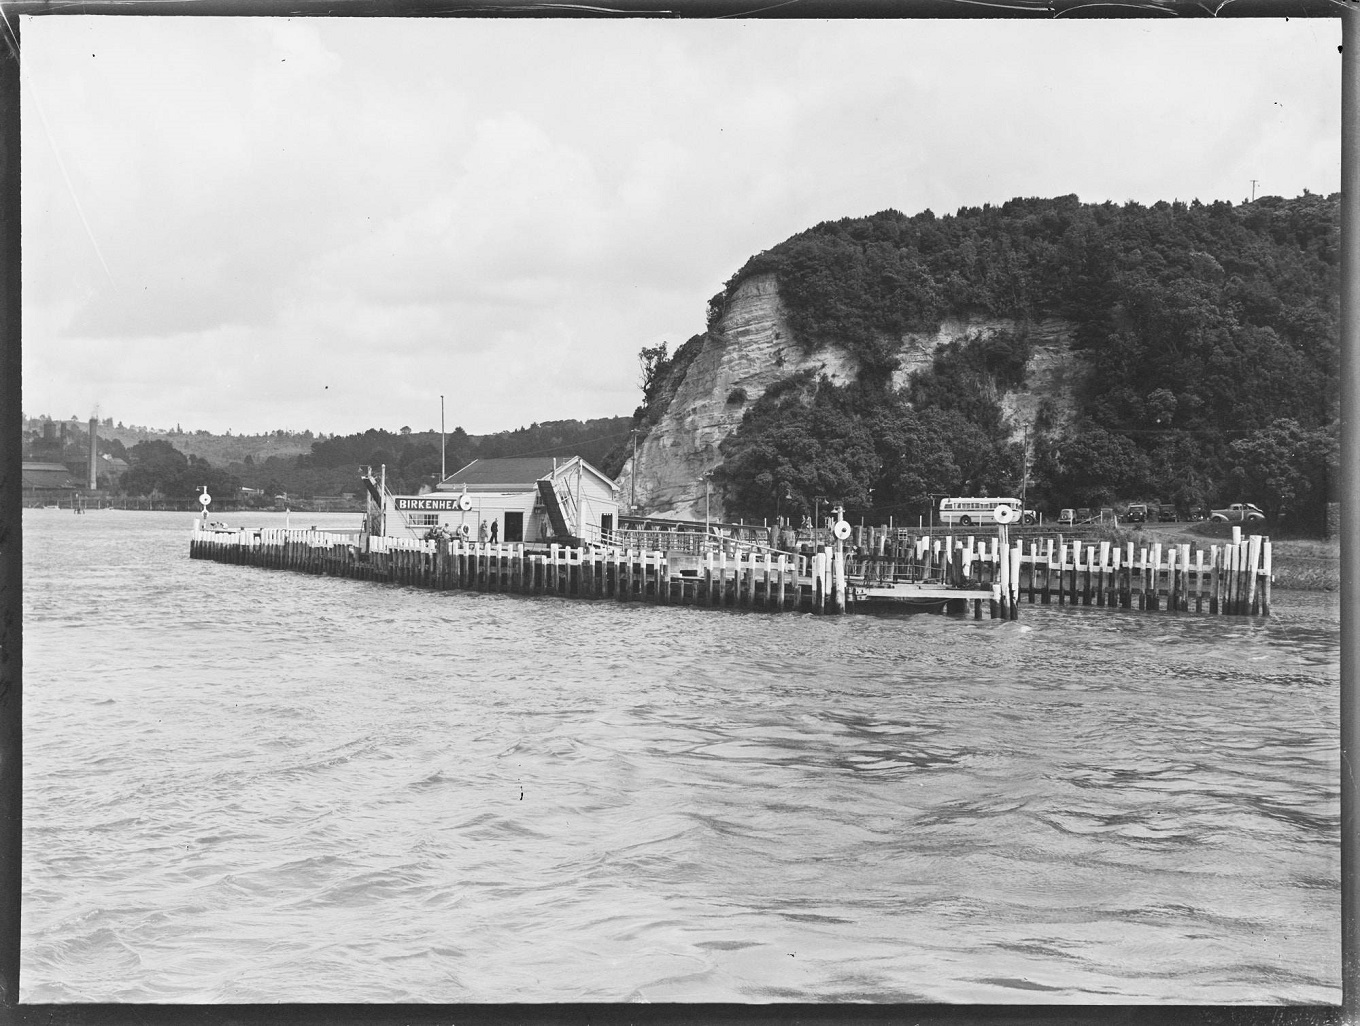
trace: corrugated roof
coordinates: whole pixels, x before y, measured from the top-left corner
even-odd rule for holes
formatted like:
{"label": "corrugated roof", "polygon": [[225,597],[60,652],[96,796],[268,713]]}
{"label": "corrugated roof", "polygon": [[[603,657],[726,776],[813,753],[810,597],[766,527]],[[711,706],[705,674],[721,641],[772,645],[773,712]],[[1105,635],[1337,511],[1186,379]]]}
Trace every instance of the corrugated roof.
{"label": "corrugated roof", "polygon": [[60,463],[24,462],[21,467],[22,488],[33,488],[62,489],[81,487],[80,483],[72,479],[72,475],[68,468]]}
{"label": "corrugated roof", "polygon": [[[579,458],[578,457],[538,457],[497,458],[476,460],[452,474],[437,486],[439,491],[460,490],[466,485],[470,490],[519,489],[532,489],[538,480],[551,475],[555,466],[560,469]],[[610,479],[582,459],[585,468],[610,484]]]}
{"label": "corrugated roof", "polygon": [[[470,486],[507,485],[517,487],[530,487],[539,479],[552,473],[555,460],[551,457],[521,457],[476,460],[452,474],[440,486],[445,489],[449,487],[460,488],[465,484]],[[556,463],[560,465],[568,461],[559,458]]]}

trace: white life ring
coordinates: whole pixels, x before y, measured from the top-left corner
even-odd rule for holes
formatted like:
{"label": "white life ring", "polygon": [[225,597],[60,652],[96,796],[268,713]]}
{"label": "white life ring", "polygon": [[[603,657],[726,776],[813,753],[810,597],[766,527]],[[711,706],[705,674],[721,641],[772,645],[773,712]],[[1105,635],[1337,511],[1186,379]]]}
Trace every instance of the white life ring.
{"label": "white life ring", "polygon": [[458,500],[458,509],[464,512],[470,511],[473,505],[471,497],[466,494],[462,494]]}
{"label": "white life ring", "polygon": [[1014,521],[1016,515],[1014,509],[1008,505],[1000,504],[994,508],[993,515],[996,523],[1004,525],[1009,524]]}
{"label": "white life ring", "polygon": [[198,500],[200,504],[206,507],[211,503],[212,499],[211,495],[205,491],[206,492],[201,493]]}
{"label": "white life ring", "polygon": [[843,520],[839,520],[834,524],[832,529],[834,537],[840,541],[844,541],[848,539],[852,532],[852,528],[850,524]]}
{"label": "white life ring", "polygon": [[458,527],[456,532],[465,542],[470,536],[470,528],[468,524],[464,523]]}

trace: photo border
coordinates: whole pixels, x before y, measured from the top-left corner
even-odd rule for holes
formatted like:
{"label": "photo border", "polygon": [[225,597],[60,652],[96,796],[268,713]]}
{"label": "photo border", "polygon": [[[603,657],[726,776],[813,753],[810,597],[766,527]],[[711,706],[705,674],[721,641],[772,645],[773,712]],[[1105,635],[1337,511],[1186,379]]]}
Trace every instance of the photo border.
{"label": "photo border", "polygon": [[[1360,425],[1355,404],[1360,391],[1360,209],[1356,175],[1360,160],[1360,0],[763,0],[745,3],[728,0],[467,0],[83,0],[62,4],[46,0],[0,1],[0,1021],[39,1026],[125,1022],[214,1026],[247,1022],[296,1024],[369,1023],[385,1026],[498,1026],[507,1022],[606,1026],[629,1024],[893,1024],[1154,1024],[1357,1023],[1360,1019],[1357,997],[1357,902],[1355,787],[1352,768],[1358,733],[1354,628],[1360,561],[1355,539],[1360,499]],[[581,1004],[427,1005],[329,1004],[210,1005],[206,1004],[21,1004],[19,1000],[22,818],[22,362],[20,83],[21,18],[67,15],[418,18],[434,17],[843,19],[848,18],[1000,18],[1030,20],[1062,18],[1338,18],[1342,21],[1341,214],[1341,688],[1341,936],[1342,1002],[1340,1006],[1078,1005]]]}

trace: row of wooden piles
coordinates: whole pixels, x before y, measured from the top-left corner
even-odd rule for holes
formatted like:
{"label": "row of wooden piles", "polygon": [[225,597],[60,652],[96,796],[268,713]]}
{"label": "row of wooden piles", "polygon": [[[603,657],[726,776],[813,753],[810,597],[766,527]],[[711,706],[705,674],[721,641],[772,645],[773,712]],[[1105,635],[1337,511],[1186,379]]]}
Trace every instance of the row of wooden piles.
{"label": "row of wooden piles", "polygon": [[1049,539],[1031,540],[1021,562],[1030,568],[1024,587],[1030,601],[1065,603],[1155,610],[1205,612],[1230,615],[1270,615],[1273,567],[1271,542],[1266,536],[1256,535],[1211,546],[1206,550],[1190,544],[1113,545],[1109,542],[1068,544]]}
{"label": "row of wooden piles", "polygon": [[956,588],[996,585],[1003,617],[1012,618],[1022,596],[1030,603],[1095,606],[1154,611],[1190,611],[1237,615],[1269,615],[1271,606],[1272,548],[1268,537],[1254,535],[1203,549],[1186,543],[1176,545],[1065,541],[1060,538],[1029,538],[1009,544],[997,538],[920,538],[898,548],[899,559],[871,558],[850,561],[850,573],[870,586],[896,581],[933,582]]}
{"label": "row of wooden piles", "polygon": [[1016,618],[1022,597],[1033,603],[1237,614],[1270,614],[1272,558],[1270,539],[1259,536],[1208,547],[1065,542],[1060,539],[1024,539],[1011,544],[995,537],[919,538],[898,547],[900,558],[844,559],[831,547],[805,557],[759,553],[706,555],[688,573],[673,569],[664,553],[612,548],[551,546],[546,553],[527,553],[523,545],[423,541],[373,537],[365,550],[353,536],[282,529],[209,530],[196,523],[190,547],[193,558],[427,587],[651,601],[674,604],[836,613],[854,609],[855,584],[868,588],[920,583],[979,592],[973,607],[978,618],[989,595],[993,617]]}
{"label": "row of wooden piles", "polygon": [[528,553],[524,545],[447,541],[441,542],[375,537],[368,539],[367,550],[354,538],[321,532],[275,529],[208,530],[196,525],[190,544],[191,558],[447,590],[455,589],[720,607],[736,607],[775,611],[845,612],[847,595],[843,562],[831,549],[808,557],[750,553],[729,558],[725,553],[709,554],[690,572],[674,571],[664,553],[615,548],[550,546],[546,553]]}

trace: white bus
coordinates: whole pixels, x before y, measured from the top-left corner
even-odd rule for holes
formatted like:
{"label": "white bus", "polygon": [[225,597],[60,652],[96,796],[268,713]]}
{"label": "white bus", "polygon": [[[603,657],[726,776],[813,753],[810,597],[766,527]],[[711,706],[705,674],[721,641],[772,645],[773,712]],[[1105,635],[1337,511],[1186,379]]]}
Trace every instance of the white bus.
{"label": "white bus", "polygon": [[995,511],[998,506],[1008,506],[1013,512],[1011,523],[1033,524],[1037,518],[1032,510],[1023,510],[1019,499],[1012,497],[947,497],[940,500],[939,521],[942,526],[996,526]]}

